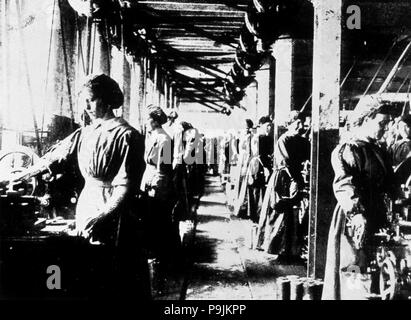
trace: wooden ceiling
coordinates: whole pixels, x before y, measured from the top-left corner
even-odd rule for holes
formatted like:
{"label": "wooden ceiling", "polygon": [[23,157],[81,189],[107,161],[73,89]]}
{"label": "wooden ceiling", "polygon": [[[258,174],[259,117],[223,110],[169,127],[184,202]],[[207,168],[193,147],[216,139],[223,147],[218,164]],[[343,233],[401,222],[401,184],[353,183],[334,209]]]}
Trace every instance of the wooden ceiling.
{"label": "wooden ceiling", "polygon": [[[179,94],[183,101],[204,102],[215,107],[224,106],[226,102],[226,97],[223,91],[223,85],[227,74],[233,65],[241,31],[245,28],[245,14],[253,5],[253,0],[129,0],[138,12],[144,12],[144,19],[140,22],[149,28],[154,37],[158,56],[172,67],[173,77],[177,78],[180,89]],[[357,31],[345,30],[344,35],[343,64],[342,68],[344,73],[352,64],[353,57],[359,58],[358,64],[347,82],[345,88],[349,93],[359,87],[358,79],[365,83],[372,77],[373,70],[377,68],[394,37],[402,33],[410,34],[411,26],[409,15],[411,8],[411,2],[407,0],[348,0],[344,2],[344,7],[353,4],[358,5],[361,9],[362,29]],[[304,9],[295,20],[296,30],[309,30],[313,20],[312,14]],[[302,0],[307,5],[311,6],[310,0]],[[302,37],[310,37],[310,30]],[[141,19],[136,17],[135,21],[139,24]],[[368,45],[363,47],[363,42]]]}
{"label": "wooden ceiling", "polygon": [[226,97],[223,92],[223,86],[224,80],[233,63],[241,29],[244,28],[244,18],[247,9],[252,0],[176,0],[172,1],[162,0],[148,1],[144,0],[137,3],[138,7],[153,18],[147,21],[147,25],[153,33],[156,39],[156,46],[160,53],[173,67],[181,102],[197,102],[216,110],[220,110],[225,107]]}
{"label": "wooden ceiling", "polygon": [[154,35],[159,56],[173,67],[174,72],[173,77],[177,79],[180,90],[179,94],[182,101],[201,102],[211,107],[219,108],[224,106],[226,98],[223,92],[223,84],[228,72],[233,65],[240,32],[245,26],[245,13],[252,0],[175,0],[171,1],[165,0],[143,0],[141,1],[134,1],[133,5],[147,14],[146,25]]}
{"label": "wooden ceiling", "polygon": [[[225,106],[234,104],[241,107],[241,105],[227,97],[223,89],[228,74],[232,68],[235,61],[236,52],[239,46],[239,40],[241,32],[248,32],[245,21],[246,12],[255,11],[255,5],[252,0],[134,0],[133,5],[138,11],[146,14],[144,23],[154,35],[156,48],[161,59],[172,66],[173,76],[177,81],[181,101],[192,102],[206,102],[207,106],[211,104],[218,109]],[[302,30],[302,37],[312,38],[312,27],[313,23],[312,6],[309,0],[296,0],[304,9],[297,12],[290,25],[298,31],[293,33],[294,37]],[[262,46],[267,44],[266,41],[259,41],[259,50],[263,51]],[[273,26],[278,25],[278,21],[273,21]]]}
{"label": "wooden ceiling", "polygon": [[[224,79],[234,63],[235,54],[238,44],[240,32],[245,28],[245,15],[250,6],[254,6],[252,0],[133,0],[133,5],[147,14],[146,24],[154,34],[159,52],[163,59],[172,65],[181,87],[180,95],[183,101],[202,102],[216,106],[225,104],[226,98],[223,89]],[[352,4],[358,5],[361,9],[362,29],[354,31],[345,29],[344,35],[343,62],[343,72],[350,68],[354,59],[358,59],[357,64],[344,89],[347,96],[355,93],[368,83],[395,38],[401,34],[411,34],[411,23],[409,17],[411,10],[411,2],[407,0],[344,0],[343,16],[346,7]],[[313,19],[307,10],[303,10],[296,19],[296,30],[309,30]],[[389,66],[394,63],[397,54],[393,54],[386,68],[383,68],[382,77],[389,72]],[[309,31],[301,37],[311,36]],[[310,1],[306,0],[305,4],[311,5]],[[362,87],[358,81],[363,83]]]}
{"label": "wooden ceiling", "polygon": [[[188,101],[207,102],[219,108],[229,102],[223,89],[227,75],[233,66],[239,45],[240,34],[247,29],[245,21],[246,13],[255,8],[257,2],[273,5],[274,0],[111,0],[112,2],[127,3],[126,7],[134,10],[121,10],[128,18],[123,19],[128,41],[137,54],[140,47],[138,40],[134,35],[137,30],[146,29],[150,36],[142,41],[151,48],[151,58],[156,59],[160,64],[164,64],[176,86],[181,89],[179,95]],[[343,50],[342,73],[345,74],[355,61],[355,67],[344,88],[349,94],[361,87],[357,81],[368,82],[394,40],[400,35],[411,35],[411,21],[409,17],[411,10],[411,0],[343,0]],[[313,39],[313,0],[281,0],[282,5],[292,8],[283,20],[277,15],[274,19],[266,18],[261,29],[267,31],[269,39],[259,44],[258,48],[267,47],[280,35],[294,38]],[[344,25],[344,20],[347,16],[346,8],[353,3],[361,8],[361,30],[349,30]],[[396,60],[394,54],[388,60]],[[256,66],[251,72],[256,71]],[[248,73],[246,77],[251,78]],[[244,81],[246,87],[248,82]]]}

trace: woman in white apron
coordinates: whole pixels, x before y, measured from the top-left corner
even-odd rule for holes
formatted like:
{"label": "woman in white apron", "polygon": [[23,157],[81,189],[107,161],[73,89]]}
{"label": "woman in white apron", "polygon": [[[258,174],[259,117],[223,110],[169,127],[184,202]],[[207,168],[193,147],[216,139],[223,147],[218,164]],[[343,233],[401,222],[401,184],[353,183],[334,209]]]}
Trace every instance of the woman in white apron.
{"label": "woman in white apron", "polygon": [[[44,172],[46,169],[52,173],[57,173],[60,167],[68,160],[76,160],[78,166],[85,181],[85,185],[79,197],[76,209],[76,229],[78,235],[88,240],[93,244],[103,244],[108,248],[113,248],[118,262],[124,266],[131,266],[144,261],[137,249],[136,230],[139,212],[133,211],[132,205],[139,185],[144,168],[144,140],[141,134],[129,125],[125,120],[115,117],[113,110],[119,108],[123,103],[124,97],[117,83],[108,76],[101,74],[89,78],[82,88],[80,95],[80,100],[84,105],[84,117],[88,119],[89,124],[77,130],[52,148],[48,153],[44,155],[36,166],[30,168],[17,179],[26,179],[31,176]],[[133,283],[131,277],[129,283]],[[137,271],[127,269],[131,272]]]}

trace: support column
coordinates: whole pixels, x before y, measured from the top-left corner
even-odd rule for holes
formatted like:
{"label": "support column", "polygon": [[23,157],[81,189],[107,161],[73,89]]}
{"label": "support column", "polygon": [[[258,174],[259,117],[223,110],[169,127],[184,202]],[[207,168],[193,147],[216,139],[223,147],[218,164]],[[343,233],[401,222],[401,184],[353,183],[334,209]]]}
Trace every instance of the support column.
{"label": "support column", "polygon": [[275,81],[276,84],[275,89],[275,122],[276,126],[283,124],[287,118],[291,109],[293,84],[292,81],[292,39],[279,39],[273,45],[272,50],[275,61],[275,70],[276,68]]}
{"label": "support column", "polygon": [[246,89],[245,93],[246,93],[241,103],[246,106],[247,106],[247,109],[245,114],[245,118],[250,118],[253,122],[257,124],[258,120],[258,107],[257,109],[258,103],[258,83],[255,79]]}
{"label": "support column", "polygon": [[261,118],[260,117],[269,115],[269,106],[270,98],[269,94],[270,84],[270,68],[268,62],[259,70],[256,73],[255,79],[257,83],[257,99],[256,103],[257,113],[257,119]]}
{"label": "support column", "polygon": [[124,102],[122,108],[115,110],[116,116],[122,116],[125,120],[129,121],[130,117],[130,86],[131,78],[130,63],[127,58],[123,50],[120,50],[113,46],[112,51],[111,72],[111,77],[116,80],[120,87],[124,95]]}
{"label": "support column", "polygon": [[167,77],[165,77],[164,82],[164,90],[163,88],[164,92],[164,107],[165,109],[169,109],[169,86]]}
{"label": "support column", "polygon": [[152,93],[153,97],[153,104],[157,106],[160,106],[160,93],[158,87],[159,89],[159,83],[160,79],[159,78],[159,69],[157,64],[155,63],[153,63],[154,70],[153,85],[153,89]]}
{"label": "support column", "polygon": [[170,84],[169,82],[168,91],[168,99],[167,97],[168,103],[168,108],[173,109],[174,107],[174,90],[172,82]]}
{"label": "support column", "polygon": [[276,77],[276,62],[273,56],[270,56],[269,59],[269,109],[269,114],[274,116],[275,106],[275,93],[276,81],[275,83]]}
{"label": "support column", "polygon": [[274,94],[275,104],[275,109],[274,111],[276,124],[282,126],[287,119],[291,110],[300,110],[311,93],[312,61],[312,40],[290,39],[280,39],[275,42],[272,49],[275,60],[275,90]]}
{"label": "support column", "polygon": [[[276,145],[278,138],[286,131],[284,124],[288,118],[291,110],[301,110],[311,93],[312,83],[312,40],[290,39],[281,39],[276,41],[272,47],[272,65],[270,73],[270,78],[272,83],[270,86],[270,98],[273,104],[274,124],[274,145]],[[311,102],[306,107],[306,111],[310,110]]]}
{"label": "support column", "polygon": [[9,66],[8,51],[8,34],[7,30],[8,26],[8,15],[7,13],[9,0],[2,0],[0,6],[1,25],[0,38],[0,48],[1,60],[2,62],[0,71],[1,79],[0,77],[1,89],[1,97],[0,102],[2,107],[0,109],[0,151],[2,148],[2,144],[3,130],[5,122],[6,111],[9,107],[9,84],[8,77],[9,73],[8,70]]}
{"label": "support column", "polygon": [[92,24],[91,35],[92,39],[91,46],[92,46],[91,51],[92,58],[91,59],[90,73],[103,73],[110,76],[111,66],[111,46],[109,42],[109,35],[107,31],[107,24],[105,20],[100,21],[94,21]]}
{"label": "support column", "polygon": [[326,255],[326,247],[329,227],[336,201],[332,192],[333,171],[331,165],[331,153],[338,142],[339,136],[340,73],[341,69],[341,37],[342,29],[341,24],[342,0],[315,0],[314,5],[314,25],[313,94],[312,103],[311,170],[310,195],[309,256],[308,275],[323,278]]}
{"label": "support column", "polygon": [[122,79],[123,79],[122,87],[124,96],[123,111],[123,118],[129,121],[130,119],[131,108],[130,104],[131,92],[131,67],[124,54],[123,52],[123,75]]}
{"label": "support column", "polygon": [[173,109],[178,109],[179,107],[179,100],[178,95],[176,90],[173,90],[174,94],[173,95]]}
{"label": "support column", "polygon": [[147,58],[145,60],[145,67],[147,71],[146,78],[145,95],[145,99],[146,105],[154,104],[154,73],[155,75],[154,69],[153,71],[154,66],[151,60]]}
{"label": "support column", "polygon": [[146,74],[145,65],[145,61],[142,59],[132,63],[131,77],[131,81],[130,102],[130,116],[129,121],[132,126],[139,130],[143,130],[143,109],[145,105],[145,80]]}

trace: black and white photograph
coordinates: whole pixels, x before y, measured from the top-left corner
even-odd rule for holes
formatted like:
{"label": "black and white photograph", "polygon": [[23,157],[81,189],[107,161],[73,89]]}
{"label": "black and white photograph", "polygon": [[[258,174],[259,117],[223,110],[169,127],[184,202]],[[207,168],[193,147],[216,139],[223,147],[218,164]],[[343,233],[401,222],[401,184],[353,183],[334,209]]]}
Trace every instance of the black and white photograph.
{"label": "black and white photograph", "polygon": [[263,300],[270,309],[280,300],[411,300],[411,86],[411,0],[0,0],[0,300],[21,301],[127,301],[157,308],[163,319],[230,317],[241,319],[251,315]]}

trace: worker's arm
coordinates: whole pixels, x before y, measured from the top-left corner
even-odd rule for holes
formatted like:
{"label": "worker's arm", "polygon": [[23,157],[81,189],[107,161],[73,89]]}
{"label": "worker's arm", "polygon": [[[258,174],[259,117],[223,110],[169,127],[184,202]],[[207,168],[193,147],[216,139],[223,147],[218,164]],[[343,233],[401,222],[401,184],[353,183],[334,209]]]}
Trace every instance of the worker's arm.
{"label": "worker's arm", "polygon": [[51,148],[51,150],[44,155],[36,164],[20,172],[13,174],[10,178],[11,182],[27,181],[33,177],[46,173],[52,174],[52,171],[58,167],[62,163],[66,161],[73,156],[76,152],[81,132],[80,128],[63,140],[59,142]]}

